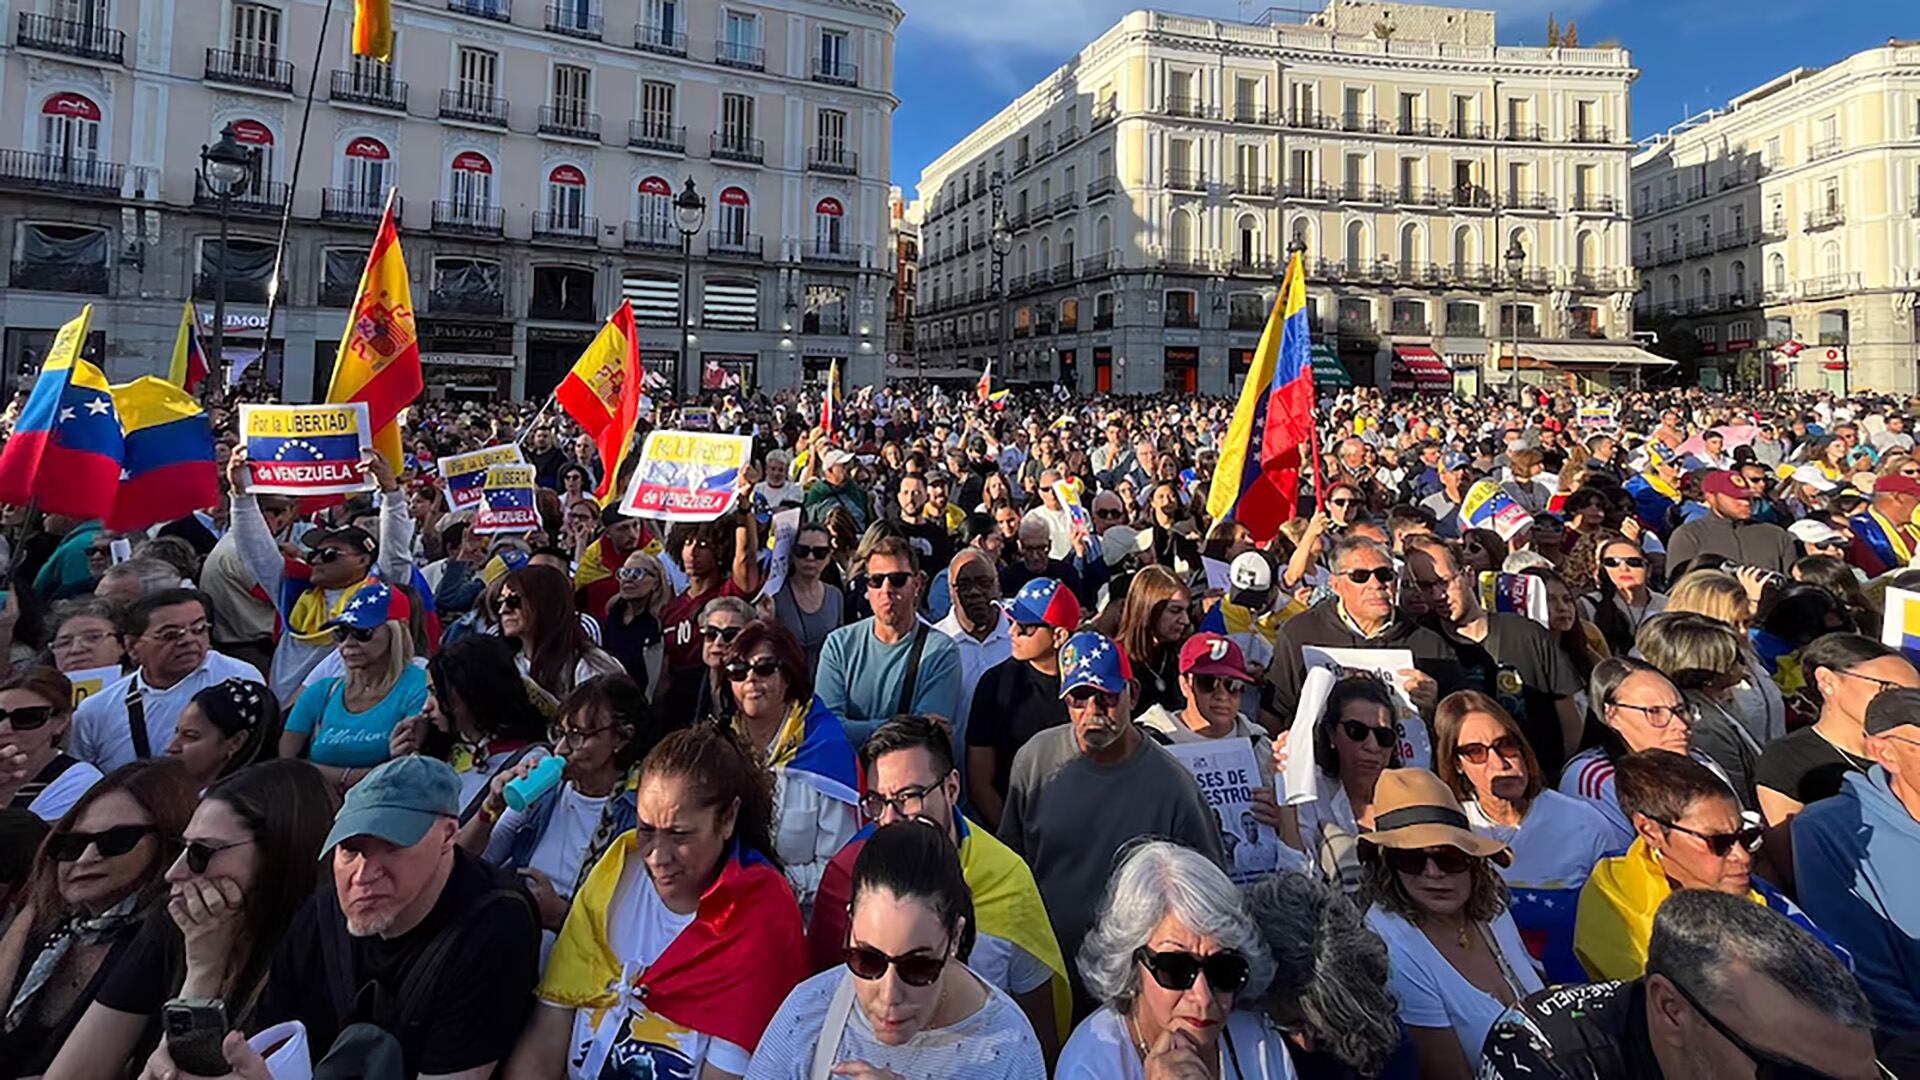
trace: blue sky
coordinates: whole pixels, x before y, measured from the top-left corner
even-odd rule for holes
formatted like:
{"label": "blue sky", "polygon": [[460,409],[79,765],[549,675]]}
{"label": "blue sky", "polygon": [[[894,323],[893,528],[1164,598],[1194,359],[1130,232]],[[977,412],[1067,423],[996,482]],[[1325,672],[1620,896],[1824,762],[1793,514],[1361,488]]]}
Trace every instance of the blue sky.
{"label": "blue sky", "polygon": [[[1909,0],[1614,0],[1499,0],[1461,5],[1498,11],[1501,43],[1543,45],[1549,11],[1577,22],[1584,45],[1612,38],[1628,47],[1641,74],[1632,89],[1635,137],[1652,134],[1703,108],[1724,104],[1731,97],[1796,66],[1820,67],[1892,37],[1920,38],[1920,6]],[[903,102],[894,118],[892,180],[911,195],[923,166],[1058,66],[1130,10],[1150,5],[1131,0],[901,0],[908,13],[897,40],[896,92]],[[1165,9],[1226,18],[1243,17],[1237,0],[1185,0],[1160,5]],[[1256,16],[1265,5],[1257,0],[1243,9]],[[1317,9],[1319,0],[1296,0]]]}

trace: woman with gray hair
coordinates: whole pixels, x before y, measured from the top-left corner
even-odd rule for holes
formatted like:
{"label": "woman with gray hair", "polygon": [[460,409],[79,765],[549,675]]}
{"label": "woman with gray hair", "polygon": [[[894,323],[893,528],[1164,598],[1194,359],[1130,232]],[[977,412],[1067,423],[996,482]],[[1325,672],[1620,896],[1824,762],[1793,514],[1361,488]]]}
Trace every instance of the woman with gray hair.
{"label": "woman with gray hair", "polygon": [[1399,1005],[1388,987],[1391,971],[1387,945],[1366,923],[1361,910],[1333,885],[1308,874],[1284,871],[1258,881],[1247,889],[1247,909],[1274,958],[1274,976],[1261,1000],[1268,1018],[1287,1035],[1293,1060],[1302,1077],[1371,1077],[1416,1075],[1411,1046],[1396,1019]]}
{"label": "woman with gray hair", "polygon": [[1289,1080],[1295,1075],[1283,1035],[1256,1010],[1236,1007],[1257,1002],[1273,976],[1273,959],[1238,890],[1218,866],[1191,849],[1166,841],[1148,841],[1125,853],[1110,880],[1094,925],[1082,943],[1077,960],[1087,991],[1103,1004],[1078,1026],[1060,1054],[1055,1080]]}

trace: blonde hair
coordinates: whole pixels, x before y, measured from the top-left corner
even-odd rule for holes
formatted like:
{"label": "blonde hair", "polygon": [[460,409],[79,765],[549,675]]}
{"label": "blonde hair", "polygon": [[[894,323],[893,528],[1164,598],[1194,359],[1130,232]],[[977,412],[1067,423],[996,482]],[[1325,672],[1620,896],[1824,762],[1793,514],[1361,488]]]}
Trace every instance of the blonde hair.
{"label": "blonde hair", "polygon": [[1745,588],[1733,574],[1717,569],[1700,569],[1685,574],[1669,593],[1667,611],[1696,613],[1734,627],[1745,625],[1753,616],[1753,606]]}
{"label": "blonde hair", "polygon": [[358,674],[353,668],[346,669],[342,689],[353,688],[376,690],[383,696],[395,686],[412,662],[414,655],[412,635],[407,622],[389,619],[383,626],[390,632],[386,666],[375,673]]}
{"label": "blonde hair", "polygon": [[670,596],[670,592],[663,566],[658,558],[649,552],[637,551],[628,556],[628,563],[636,559],[651,571],[653,584],[652,595],[646,600],[644,612],[656,619],[660,617]]}

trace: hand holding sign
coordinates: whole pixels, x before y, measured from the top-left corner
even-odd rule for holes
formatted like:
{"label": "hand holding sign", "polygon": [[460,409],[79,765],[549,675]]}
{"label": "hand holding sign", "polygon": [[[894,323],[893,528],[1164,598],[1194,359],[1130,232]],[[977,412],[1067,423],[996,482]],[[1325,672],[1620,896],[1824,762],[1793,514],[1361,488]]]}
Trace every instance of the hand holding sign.
{"label": "hand holding sign", "polygon": [[364,401],[347,404],[305,405],[241,405],[240,418],[249,483],[243,489],[251,492],[297,495],[340,494],[371,490],[377,480],[383,487],[393,481],[392,470],[369,472],[362,456],[373,448],[368,408]]}

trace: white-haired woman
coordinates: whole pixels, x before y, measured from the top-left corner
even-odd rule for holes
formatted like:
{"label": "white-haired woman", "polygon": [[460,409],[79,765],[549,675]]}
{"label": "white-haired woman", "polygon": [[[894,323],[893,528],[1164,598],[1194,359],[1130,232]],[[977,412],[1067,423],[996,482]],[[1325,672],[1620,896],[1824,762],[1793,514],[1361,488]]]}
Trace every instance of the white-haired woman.
{"label": "white-haired woman", "polygon": [[1274,970],[1269,950],[1247,910],[1241,893],[1219,867],[1197,852],[1167,841],[1144,842],[1126,855],[1111,878],[1092,930],[1083,941],[1077,959],[1087,989],[1103,1005],[1078,1026],[1060,1054],[1055,1080],[1156,1080],[1194,1077],[1224,1080],[1279,1080],[1295,1076],[1283,1036],[1255,1007]]}

